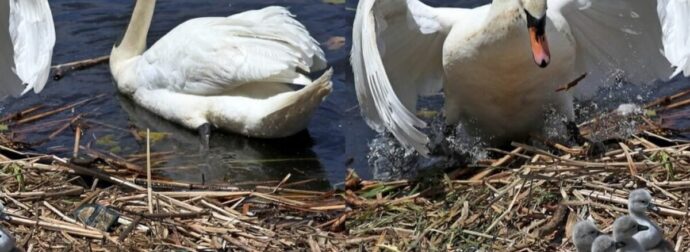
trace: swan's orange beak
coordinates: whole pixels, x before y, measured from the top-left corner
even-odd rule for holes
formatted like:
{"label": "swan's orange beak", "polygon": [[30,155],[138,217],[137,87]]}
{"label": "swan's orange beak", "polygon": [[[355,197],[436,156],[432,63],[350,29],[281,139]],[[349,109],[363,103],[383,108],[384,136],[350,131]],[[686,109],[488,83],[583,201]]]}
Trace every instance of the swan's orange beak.
{"label": "swan's orange beak", "polygon": [[532,16],[527,12],[526,12],[528,28],[530,37],[531,48],[534,60],[537,65],[542,68],[546,67],[550,61],[550,53],[547,40],[545,35],[546,15],[539,19],[537,19]]}
{"label": "swan's orange beak", "polygon": [[548,43],[543,33],[541,34],[538,33],[537,28],[529,28],[531,47],[535,63],[540,67],[544,68],[549,64],[550,60],[550,54],[549,50]]}

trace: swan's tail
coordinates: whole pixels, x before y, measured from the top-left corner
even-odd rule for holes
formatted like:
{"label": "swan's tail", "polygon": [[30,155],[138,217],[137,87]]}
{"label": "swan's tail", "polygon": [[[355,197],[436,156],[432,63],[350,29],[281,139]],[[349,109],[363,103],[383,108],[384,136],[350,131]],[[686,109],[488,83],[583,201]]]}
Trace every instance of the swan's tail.
{"label": "swan's tail", "polygon": [[284,97],[280,103],[273,112],[268,113],[263,119],[261,123],[266,127],[274,127],[277,129],[271,137],[283,137],[295,134],[306,128],[313,113],[318,108],[321,103],[332,91],[332,85],[331,78],[333,74],[333,70],[329,69],[320,77],[307,86]]}

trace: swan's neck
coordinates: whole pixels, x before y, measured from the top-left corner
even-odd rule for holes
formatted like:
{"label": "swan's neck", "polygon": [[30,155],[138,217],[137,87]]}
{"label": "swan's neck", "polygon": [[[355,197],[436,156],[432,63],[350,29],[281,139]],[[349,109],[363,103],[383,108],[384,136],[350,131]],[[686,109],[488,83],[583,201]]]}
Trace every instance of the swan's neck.
{"label": "swan's neck", "polygon": [[[494,0],[485,19],[481,29],[477,32],[480,46],[488,49],[484,51],[494,52],[500,55],[512,55],[517,45],[520,45],[529,41],[527,26],[523,16],[522,15],[520,6],[517,0]],[[523,55],[514,55],[521,57]]]}
{"label": "swan's neck", "polygon": [[524,18],[520,10],[522,9],[519,0],[494,0],[491,5],[489,12],[485,20],[485,29],[502,30],[506,30],[506,28],[510,28],[515,27],[524,23]]}
{"label": "swan's neck", "polygon": [[111,70],[117,79],[118,75],[129,60],[142,54],[146,49],[146,41],[148,32],[154,12],[156,0],[137,0],[136,4],[133,11],[131,19],[125,32],[120,40],[114,45],[110,59]]}
{"label": "swan's neck", "polygon": [[647,216],[646,212],[641,212],[643,213],[633,211],[629,209],[629,212],[631,216],[637,219],[645,220],[647,221],[650,219]]}
{"label": "swan's neck", "polygon": [[493,0],[491,4],[490,14],[494,14],[502,12],[513,7],[519,7],[521,3],[517,0]]}

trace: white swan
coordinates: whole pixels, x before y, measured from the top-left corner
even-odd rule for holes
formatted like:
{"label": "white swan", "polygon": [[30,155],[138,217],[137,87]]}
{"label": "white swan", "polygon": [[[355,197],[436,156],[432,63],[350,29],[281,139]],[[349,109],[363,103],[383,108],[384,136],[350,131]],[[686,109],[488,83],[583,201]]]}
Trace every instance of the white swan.
{"label": "white swan", "polygon": [[42,90],[49,77],[53,48],[55,43],[55,30],[50,7],[47,0],[5,0],[0,2],[0,99],[10,95],[24,94],[32,89],[37,93]]}
{"label": "white swan", "polygon": [[683,72],[687,76],[690,70],[690,1],[682,0],[495,0],[490,4],[471,9],[457,8],[432,8],[416,0],[360,0],[353,29],[353,44],[351,61],[355,75],[357,94],[363,115],[371,127],[378,131],[388,130],[407,148],[428,154],[428,137],[418,129],[427,125],[414,114],[418,96],[435,93],[442,89],[445,95],[444,111],[447,124],[469,124],[495,143],[524,137],[530,133],[539,132],[543,126],[544,108],[550,105],[572,120],[574,116],[572,105],[573,95],[569,92],[554,92],[559,87],[588,72],[585,82],[575,87],[575,93],[591,95],[595,85],[614,82],[609,78],[623,76],[631,82],[644,83]]}
{"label": "white swan", "polygon": [[[330,70],[314,82],[304,74],[327,67],[324,55],[317,42],[309,35],[304,26],[294,19],[286,9],[281,7],[269,7],[259,10],[249,11],[227,17],[209,17],[192,19],[176,27],[146,51],[146,38],[155,7],[155,0],[138,0],[128,27],[123,37],[114,47],[111,53],[110,68],[120,92],[133,98],[136,103],[162,117],[191,129],[198,129],[207,147],[211,124],[224,130],[255,137],[272,138],[289,136],[306,128],[311,115],[331,91]],[[294,91],[285,83],[305,85],[301,90]]]}

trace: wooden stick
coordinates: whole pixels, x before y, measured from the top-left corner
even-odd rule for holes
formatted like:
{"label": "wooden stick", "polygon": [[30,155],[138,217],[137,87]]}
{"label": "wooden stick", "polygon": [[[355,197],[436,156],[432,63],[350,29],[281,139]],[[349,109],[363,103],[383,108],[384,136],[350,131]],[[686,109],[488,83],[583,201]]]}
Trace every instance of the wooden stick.
{"label": "wooden stick", "polygon": [[663,108],[662,111],[670,110],[673,109],[685,106],[690,104],[690,98],[682,101],[677,102],[669,105]]}
{"label": "wooden stick", "polygon": [[504,155],[502,158],[491,164],[491,167],[484,168],[484,169],[477,174],[468,180],[477,182],[481,180],[488,175],[493,171],[493,167],[502,166],[506,164],[508,162],[513,159],[513,157],[523,151],[523,148],[519,147],[518,147],[512,151],[508,154]]}
{"label": "wooden stick", "polygon": [[82,167],[74,164],[68,163],[62,161],[58,163],[72,170],[78,174],[91,176],[103,180],[116,184],[120,185],[124,187],[140,191],[146,191],[146,188],[133,184],[127,181],[104,173],[98,170]]}
{"label": "wooden stick", "polygon": [[587,73],[585,73],[578,77],[574,80],[562,86],[555,90],[556,92],[567,91],[579,84],[580,81],[584,79],[587,75]]}
{"label": "wooden stick", "polygon": [[52,140],[53,139],[70,127],[72,124],[81,118],[82,114],[80,114],[75,117],[76,118],[71,119],[68,123],[66,123],[61,127],[57,130],[52,133],[48,136],[48,140]]}
{"label": "wooden stick", "polygon": [[105,94],[101,94],[94,97],[88,98],[60,108],[50,111],[42,113],[29,117],[20,120],[15,123],[17,124],[22,124],[35,121],[45,117],[65,111],[84,104],[103,97],[105,96]]}
{"label": "wooden stick", "polygon": [[673,95],[659,98],[652,102],[646,105],[645,104],[645,108],[649,108],[666,103],[670,103],[673,100],[689,94],[690,94],[690,89],[689,89]]}
{"label": "wooden stick", "polygon": [[256,186],[256,190],[259,191],[270,191],[279,192],[292,193],[305,195],[322,196],[328,193],[326,192],[315,191],[303,190],[293,189],[262,186]]}
{"label": "wooden stick", "polygon": [[75,235],[91,238],[101,239],[105,237],[101,233],[83,228],[76,226],[59,224],[55,224],[50,222],[44,221],[38,221],[32,220],[25,218],[20,217],[16,215],[12,214],[10,218],[9,222],[14,224],[21,225],[32,226],[37,225],[42,227],[46,229],[60,232],[63,231]]}
{"label": "wooden stick", "polygon": [[46,201],[43,201],[43,204],[48,208],[54,213],[59,216],[66,221],[74,223],[77,221],[65,215],[60,211],[56,208]]}
{"label": "wooden stick", "polygon": [[60,196],[77,195],[81,195],[84,191],[84,189],[80,187],[74,187],[67,190],[58,192],[47,192],[39,191],[27,192],[23,192],[7,193],[8,196],[19,198],[46,198]]}
{"label": "wooden stick", "polygon": [[132,223],[127,226],[125,230],[123,230],[123,231],[118,238],[119,243],[120,242],[123,242],[135,227],[139,224],[142,219],[142,216],[137,216],[132,222]]}
{"label": "wooden stick", "polygon": [[4,122],[9,120],[13,120],[25,116],[30,113],[40,109],[44,107],[46,105],[40,104],[35,106],[34,106],[19,112],[9,114],[1,118],[0,121]]}
{"label": "wooden stick", "polygon": [[275,194],[278,189],[286,182],[288,181],[291,176],[291,173],[288,173],[278,185],[276,185],[276,186],[272,192],[273,193]]}
{"label": "wooden stick", "polygon": [[[577,191],[582,194],[594,198],[605,201],[617,203],[623,205],[627,205],[628,200],[614,195],[590,190],[582,189]],[[660,210],[660,214],[674,216],[678,217],[682,217],[686,215],[686,212],[684,212],[657,205]]]}
{"label": "wooden stick", "polygon": [[153,214],[152,196],[151,179],[151,168],[150,147],[150,131],[147,127],[146,151],[147,157],[147,184],[148,204],[148,209],[150,214]]}
{"label": "wooden stick", "polygon": [[78,156],[79,148],[80,144],[81,132],[81,127],[79,126],[77,126],[75,133],[75,139],[73,151],[73,158],[77,158]]}
{"label": "wooden stick", "polygon": [[625,144],[623,143],[619,143],[625,155],[626,159],[627,160],[630,173],[633,177],[637,176],[637,169],[635,165],[631,155],[630,156],[630,151],[629,147]]}
{"label": "wooden stick", "polygon": [[66,74],[74,71],[86,69],[91,67],[105,63],[109,62],[109,55],[98,57],[96,58],[83,60],[52,66],[51,69],[53,72],[53,79],[58,80],[62,79]]}
{"label": "wooden stick", "polygon": [[[218,191],[238,191],[241,190],[237,187],[227,185],[209,185],[193,184],[181,182],[156,179],[151,179],[152,187],[154,191],[158,188],[159,189],[176,190],[195,190]],[[147,179],[133,178],[128,180],[129,181],[135,184],[143,185],[147,184]],[[290,189],[279,188],[281,189],[277,191],[284,191],[285,189],[287,193]]]}
{"label": "wooden stick", "polygon": [[221,198],[230,197],[236,197],[247,196],[253,193],[252,192],[244,191],[231,192],[221,191],[171,191],[169,192],[156,192],[156,194],[162,195],[173,198],[187,198],[200,196],[207,197]]}

